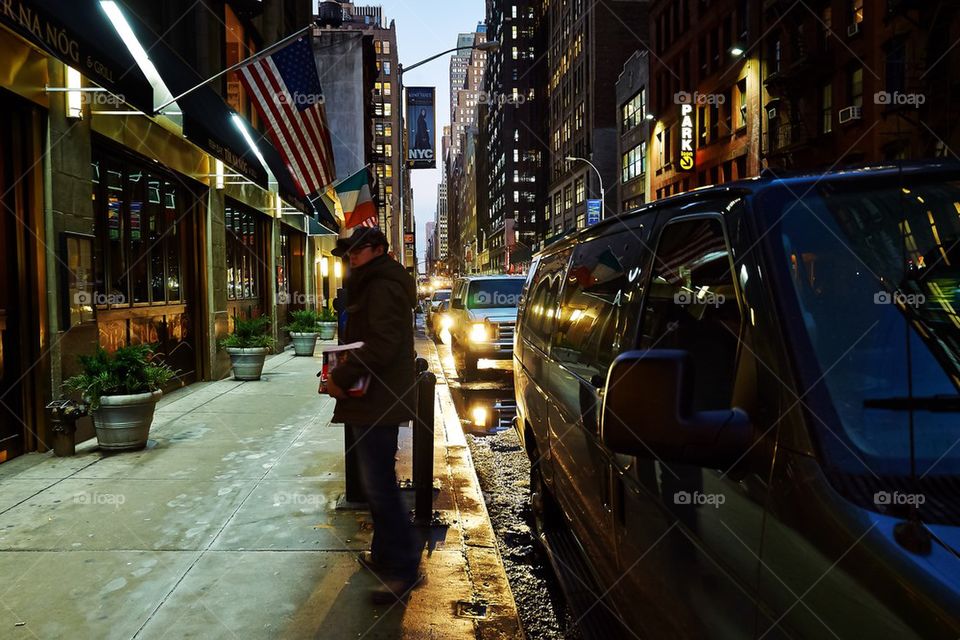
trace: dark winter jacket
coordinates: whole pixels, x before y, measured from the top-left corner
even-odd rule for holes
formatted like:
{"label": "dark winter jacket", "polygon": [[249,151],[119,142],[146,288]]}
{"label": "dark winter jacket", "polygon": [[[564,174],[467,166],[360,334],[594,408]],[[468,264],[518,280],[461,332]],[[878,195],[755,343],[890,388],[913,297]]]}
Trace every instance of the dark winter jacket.
{"label": "dark winter jacket", "polygon": [[332,422],[361,425],[395,425],[413,419],[415,403],[415,375],[413,321],[413,309],[416,304],[416,283],[398,262],[386,256],[379,256],[363,266],[352,270],[346,282],[347,316],[344,342],[363,342],[364,346],[351,354],[350,358],[331,373],[332,381],[346,391],[363,375],[371,373],[370,384],[365,396],[337,399]]}

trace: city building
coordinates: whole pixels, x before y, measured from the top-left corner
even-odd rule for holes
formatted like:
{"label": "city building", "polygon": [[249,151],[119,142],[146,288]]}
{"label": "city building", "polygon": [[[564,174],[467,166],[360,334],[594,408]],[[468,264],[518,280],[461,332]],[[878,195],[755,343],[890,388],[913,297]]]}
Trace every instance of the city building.
{"label": "city building", "polygon": [[546,121],[547,108],[546,93],[542,91],[547,71],[546,62],[540,52],[546,39],[539,3],[533,0],[487,0],[487,37],[502,44],[500,48],[490,53],[487,59],[482,90],[479,96],[483,114],[479,126],[485,137],[480,149],[484,161],[480,172],[482,208],[490,217],[485,232],[492,270],[505,272],[522,270],[531,257],[531,249],[544,234],[544,217],[538,214],[546,199],[548,177],[546,152],[541,143],[547,138]]}
{"label": "city building", "polygon": [[[358,32],[372,36],[375,57],[376,73],[373,84],[373,115],[366,128],[373,131],[373,155],[369,160],[371,170],[376,178],[373,191],[376,201],[380,226],[387,236],[392,250],[403,246],[405,232],[412,229],[412,211],[409,207],[409,193],[407,205],[403,210],[410,213],[401,217],[400,172],[404,170],[403,155],[403,133],[402,98],[398,74],[399,64],[396,26],[393,20],[387,23],[381,6],[362,6],[350,2],[334,3],[327,2],[326,5],[341,5],[339,20],[327,20],[324,28]],[[404,184],[409,188],[410,183],[408,174]]]}
{"label": "city building", "polygon": [[435,249],[435,259],[443,264],[447,261],[449,253],[448,230],[448,200],[447,191],[446,172],[443,172],[440,182],[437,187],[437,206],[435,226],[436,241],[434,245]]}
{"label": "city building", "polygon": [[[544,92],[549,102],[548,137],[544,141],[550,150],[548,200],[543,203],[544,228],[547,242],[587,225],[587,198],[601,198],[601,182],[607,195],[605,209],[608,216],[617,213],[616,189],[620,171],[620,160],[617,156],[618,110],[614,86],[627,58],[647,41],[647,2],[592,3],[587,0],[544,0],[543,5],[548,36],[545,43],[548,65]],[[531,56],[540,53],[531,48],[521,54]]]}
{"label": "city building", "polygon": [[648,201],[649,177],[647,170],[647,152],[650,135],[650,124],[654,117],[648,111],[649,88],[649,52],[645,49],[637,51],[628,59],[616,84],[616,93],[618,109],[618,156],[620,160],[620,172],[617,203],[618,211],[625,212],[633,210]]}
{"label": "city building", "polygon": [[653,55],[649,58],[651,87],[647,107],[655,118],[648,145],[649,197],[657,199],[705,185],[716,184],[757,175],[761,169],[761,132],[765,128],[762,107],[768,100],[763,84],[758,3],[741,0],[718,0],[708,5],[683,0],[667,1],[654,1],[650,10],[650,36]]}
{"label": "city building", "polygon": [[[230,359],[217,346],[238,316],[266,315],[276,329],[285,323],[288,309],[302,307],[316,292],[311,266],[326,242],[311,238],[310,206],[300,199],[278,152],[269,142],[235,73],[171,100],[238,60],[311,23],[311,2],[221,2],[215,10],[183,0],[162,3],[132,0],[103,9],[94,0],[74,0],[48,14],[41,3],[20,2],[18,12],[0,11],[0,55],[12,65],[0,93],[0,147],[3,151],[0,191],[6,210],[0,230],[0,362],[0,462],[25,452],[46,450],[52,430],[43,406],[61,395],[62,381],[79,370],[78,355],[149,342],[178,373],[173,386],[225,377]],[[148,49],[152,65],[139,66],[132,51]],[[77,441],[92,436],[89,418],[78,424]],[[51,46],[51,34],[64,46]]]}
{"label": "city building", "polygon": [[960,52],[954,46],[960,34],[960,9],[955,2],[898,2],[876,3],[847,0],[831,0],[791,8],[787,2],[765,2],[760,31],[763,35],[764,77],[769,97],[764,106],[764,159],[772,171],[800,168],[826,169],[834,166],[947,156],[960,145],[955,106],[960,84]]}

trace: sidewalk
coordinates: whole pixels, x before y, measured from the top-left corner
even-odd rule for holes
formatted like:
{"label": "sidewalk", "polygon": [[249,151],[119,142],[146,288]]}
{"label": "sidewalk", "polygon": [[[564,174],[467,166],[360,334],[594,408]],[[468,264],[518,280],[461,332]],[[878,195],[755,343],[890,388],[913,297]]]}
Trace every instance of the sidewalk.
{"label": "sidewalk", "polygon": [[[452,526],[433,535],[421,565],[429,581],[404,605],[374,606],[367,595],[378,579],[355,562],[355,553],[369,546],[371,531],[368,512],[334,509],[343,488],[343,427],[329,424],[334,401],[316,393],[319,358],[294,358],[291,350],[268,359],[263,381],[242,383],[231,380],[196,384],[166,396],[158,407],[148,447],[144,451],[103,455],[92,441],[82,444],[74,458],[56,458],[49,454],[29,454],[0,467],[0,638],[483,638],[521,638],[516,611],[467,447],[432,342],[418,339],[417,348],[438,375],[436,422],[435,474],[442,486],[435,503]],[[401,429],[400,478],[410,478],[410,428]],[[477,619],[461,603],[487,604],[485,617]]]}

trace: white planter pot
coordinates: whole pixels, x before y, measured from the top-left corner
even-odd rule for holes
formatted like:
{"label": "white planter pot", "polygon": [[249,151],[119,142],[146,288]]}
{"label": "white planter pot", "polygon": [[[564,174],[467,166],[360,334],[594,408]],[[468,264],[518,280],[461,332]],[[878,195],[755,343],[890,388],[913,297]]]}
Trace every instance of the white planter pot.
{"label": "white planter pot", "polygon": [[319,333],[300,333],[290,332],[290,334],[296,356],[313,356]]}
{"label": "white planter pot", "polygon": [[226,350],[230,356],[234,375],[234,379],[242,381],[251,381],[260,380],[266,356],[271,350],[266,347],[258,348],[227,348]]}
{"label": "white planter pot", "polygon": [[337,322],[319,322],[319,338],[323,340],[331,340],[335,338],[337,327]]}
{"label": "white planter pot", "polygon": [[146,446],[156,404],[162,396],[162,391],[156,391],[131,395],[102,396],[99,408],[91,412],[100,448],[107,450],[137,450]]}

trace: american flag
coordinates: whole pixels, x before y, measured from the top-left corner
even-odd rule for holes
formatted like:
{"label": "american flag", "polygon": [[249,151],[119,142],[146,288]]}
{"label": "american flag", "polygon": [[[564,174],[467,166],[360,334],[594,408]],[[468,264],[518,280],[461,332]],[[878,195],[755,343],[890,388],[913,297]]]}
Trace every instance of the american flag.
{"label": "american flag", "polygon": [[335,167],[332,147],[324,106],[324,98],[310,38],[303,37],[268,56],[260,58],[241,68],[239,72],[241,81],[260,115],[269,125],[270,133],[301,193],[305,197],[318,192],[335,181]]}

